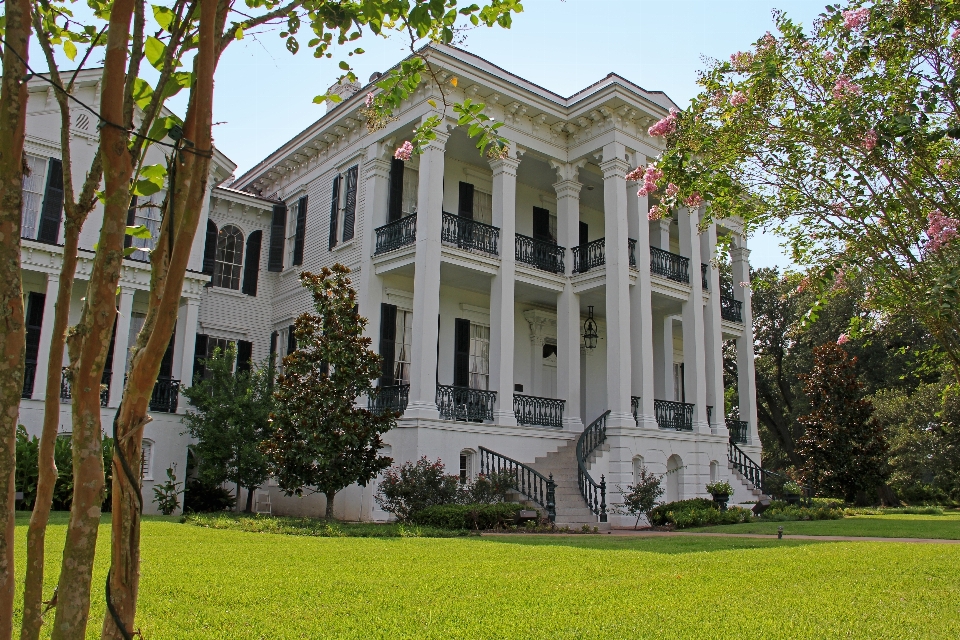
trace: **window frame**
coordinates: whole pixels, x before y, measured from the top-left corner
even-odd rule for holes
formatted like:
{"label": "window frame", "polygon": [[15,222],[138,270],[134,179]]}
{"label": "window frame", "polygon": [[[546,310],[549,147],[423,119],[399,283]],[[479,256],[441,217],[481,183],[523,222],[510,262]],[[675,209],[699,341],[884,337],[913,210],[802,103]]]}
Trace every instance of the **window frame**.
{"label": "window frame", "polygon": [[[242,279],[245,244],[245,235],[240,227],[234,224],[226,224],[218,230],[217,244],[214,261],[214,271],[211,281],[211,286],[230,290],[239,291]],[[232,240],[234,246],[230,249],[235,257],[235,261],[227,262],[225,254],[227,250],[226,243]],[[228,268],[230,273],[225,273]],[[228,238],[228,229],[230,238]]]}

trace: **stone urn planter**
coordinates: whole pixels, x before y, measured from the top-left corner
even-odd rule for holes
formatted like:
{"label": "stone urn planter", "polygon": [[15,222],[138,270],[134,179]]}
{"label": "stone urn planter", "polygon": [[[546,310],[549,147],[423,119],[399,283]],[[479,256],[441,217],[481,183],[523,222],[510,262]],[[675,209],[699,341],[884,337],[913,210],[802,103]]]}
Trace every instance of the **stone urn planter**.
{"label": "stone urn planter", "polygon": [[801,499],[801,495],[797,494],[786,494],[784,497],[788,505],[793,506],[799,506]]}
{"label": "stone urn planter", "polygon": [[707,492],[711,494],[714,503],[720,511],[726,511],[728,502],[733,490],[732,486],[728,482],[722,481],[715,481],[706,485]]}
{"label": "stone urn planter", "polygon": [[720,511],[727,511],[727,504],[730,498],[729,494],[721,493],[712,494],[713,502],[717,505]]}

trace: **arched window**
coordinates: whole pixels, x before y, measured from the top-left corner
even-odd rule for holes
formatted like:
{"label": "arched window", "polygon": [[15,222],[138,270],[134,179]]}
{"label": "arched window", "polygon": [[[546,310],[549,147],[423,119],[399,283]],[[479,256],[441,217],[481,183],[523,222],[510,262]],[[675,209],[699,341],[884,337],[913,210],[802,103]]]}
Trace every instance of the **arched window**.
{"label": "arched window", "polygon": [[238,290],[240,285],[244,243],[243,233],[236,226],[226,225],[219,231],[217,239],[216,258],[213,280],[213,286]]}
{"label": "arched window", "polygon": [[678,455],[674,454],[668,458],[667,465],[665,496],[667,502],[675,502],[683,499],[683,464],[682,460]]}
{"label": "arched window", "polygon": [[640,477],[641,471],[644,467],[644,460],[642,456],[635,456],[633,459],[633,477],[634,483],[638,482]]}
{"label": "arched window", "polygon": [[141,447],[141,479],[152,480],[152,465],[153,443],[150,439],[143,439]]}
{"label": "arched window", "polygon": [[718,461],[714,460],[710,462],[709,470],[710,468],[710,479],[711,483],[720,481],[720,466]]}
{"label": "arched window", "polygon": [[459,479],[461,484],[466,484],[471,480],[474,475],[474,451],[469,449],[465,449],[460,452]]}

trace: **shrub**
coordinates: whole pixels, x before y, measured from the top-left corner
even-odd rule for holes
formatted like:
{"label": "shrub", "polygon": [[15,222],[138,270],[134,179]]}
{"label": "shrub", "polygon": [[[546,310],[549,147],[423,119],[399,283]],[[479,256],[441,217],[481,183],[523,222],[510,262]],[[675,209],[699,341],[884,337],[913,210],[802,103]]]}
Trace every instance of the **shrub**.
{"label": "shrub", "polygon": [[235,496],[227,489],[219,485],[211,486],[198,479],[192,479],[187,482],[184,494],[184,512],[191,513],[204,513],[226,511],[232,508],[236,503]]}
{"label": "shrub", "polygon": [[501,471],[488,474],[479,474],[473,482],[467,485],[460,485],[458,496],[458,502],[465,504],[492,504],[506,501],[507,494],[513,487],[516,481],[516,475],[507,471]]}
{"label": "shrub", "polygon": [[640,516],[647,515],[656,506],[657,501],[664,492],[661,483],[663,476],[652,473],[645,466],[640,468],[635,485],[628,485],[626,492],[618,484],[617,489],[623,500],[622,505],[613,505],[609,511],[615,513],[627,513],[636,517],[635,528],[639,522]]}
{"label": "shrub", "polygon": [[411,521],[416,524],[446,529],[473,529],[477,530],[503,528],[506,524],[511,524],[523,506],[515,503],[501,503],[492,504],[456,504],[434,505],[418,511],[412,516]]}
{"label": "shrub", "polygon": [[179,496],[181,492],[182,483],[176,482],[175,470],[176,464],[166,469],[167,481],[156,485],[153,490],[155,495],[153,502],[157,504],[160,511],[163,515],[171,515],[180,505]]}
{"label": "shrub", "polygon": [[459,488],[459,479],[455,476],[446,474],[442,461],[431,462],[425,457],[421,457],[416,463],[406,462],[398,467],[394,466],[385,471],[374,499],[381,509],[396,516],[400,521],[409,521],[414,514],[431,506],[457,503]]}
{"label": "shrub", "polygon": [[707,492],[713,495],[727,495],[729,496],[733,494],[733,488],[727,481],[717,481],[709,483],[705,487]]}
{"label": "shrub", "polygon": [[660,505],[647,514],[651,524],[656,526],[673,525],[679,529],[692,527],[742,523],[750,521],[753,516],[751,511],[738,507],[731,507],[722,513],[711,500],[699,498]]}
{"label": "shrub", "polygon": [[790,505],[782,501],[773,501],[768,509],[763,512],[760,517],[764,520],[776,522],[787,521],[834,520],[843,518],[843,511],[838,508],[823,506],[806,507]]}

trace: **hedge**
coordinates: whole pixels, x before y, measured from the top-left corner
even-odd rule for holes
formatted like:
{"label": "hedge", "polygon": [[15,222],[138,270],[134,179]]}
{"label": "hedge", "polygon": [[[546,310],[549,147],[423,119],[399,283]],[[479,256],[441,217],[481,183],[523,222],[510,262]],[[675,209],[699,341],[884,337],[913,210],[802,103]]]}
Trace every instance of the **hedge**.
{"label": "hedge", "polygon": [[458,504],[436,505],[425,508],[412,515],[411,520],[416,524],[446,529],[475,529],[479,530],[500,528],[513,522],[519,511],[525,508],[521,505],[514,503],[497,503],[493,504]]}

